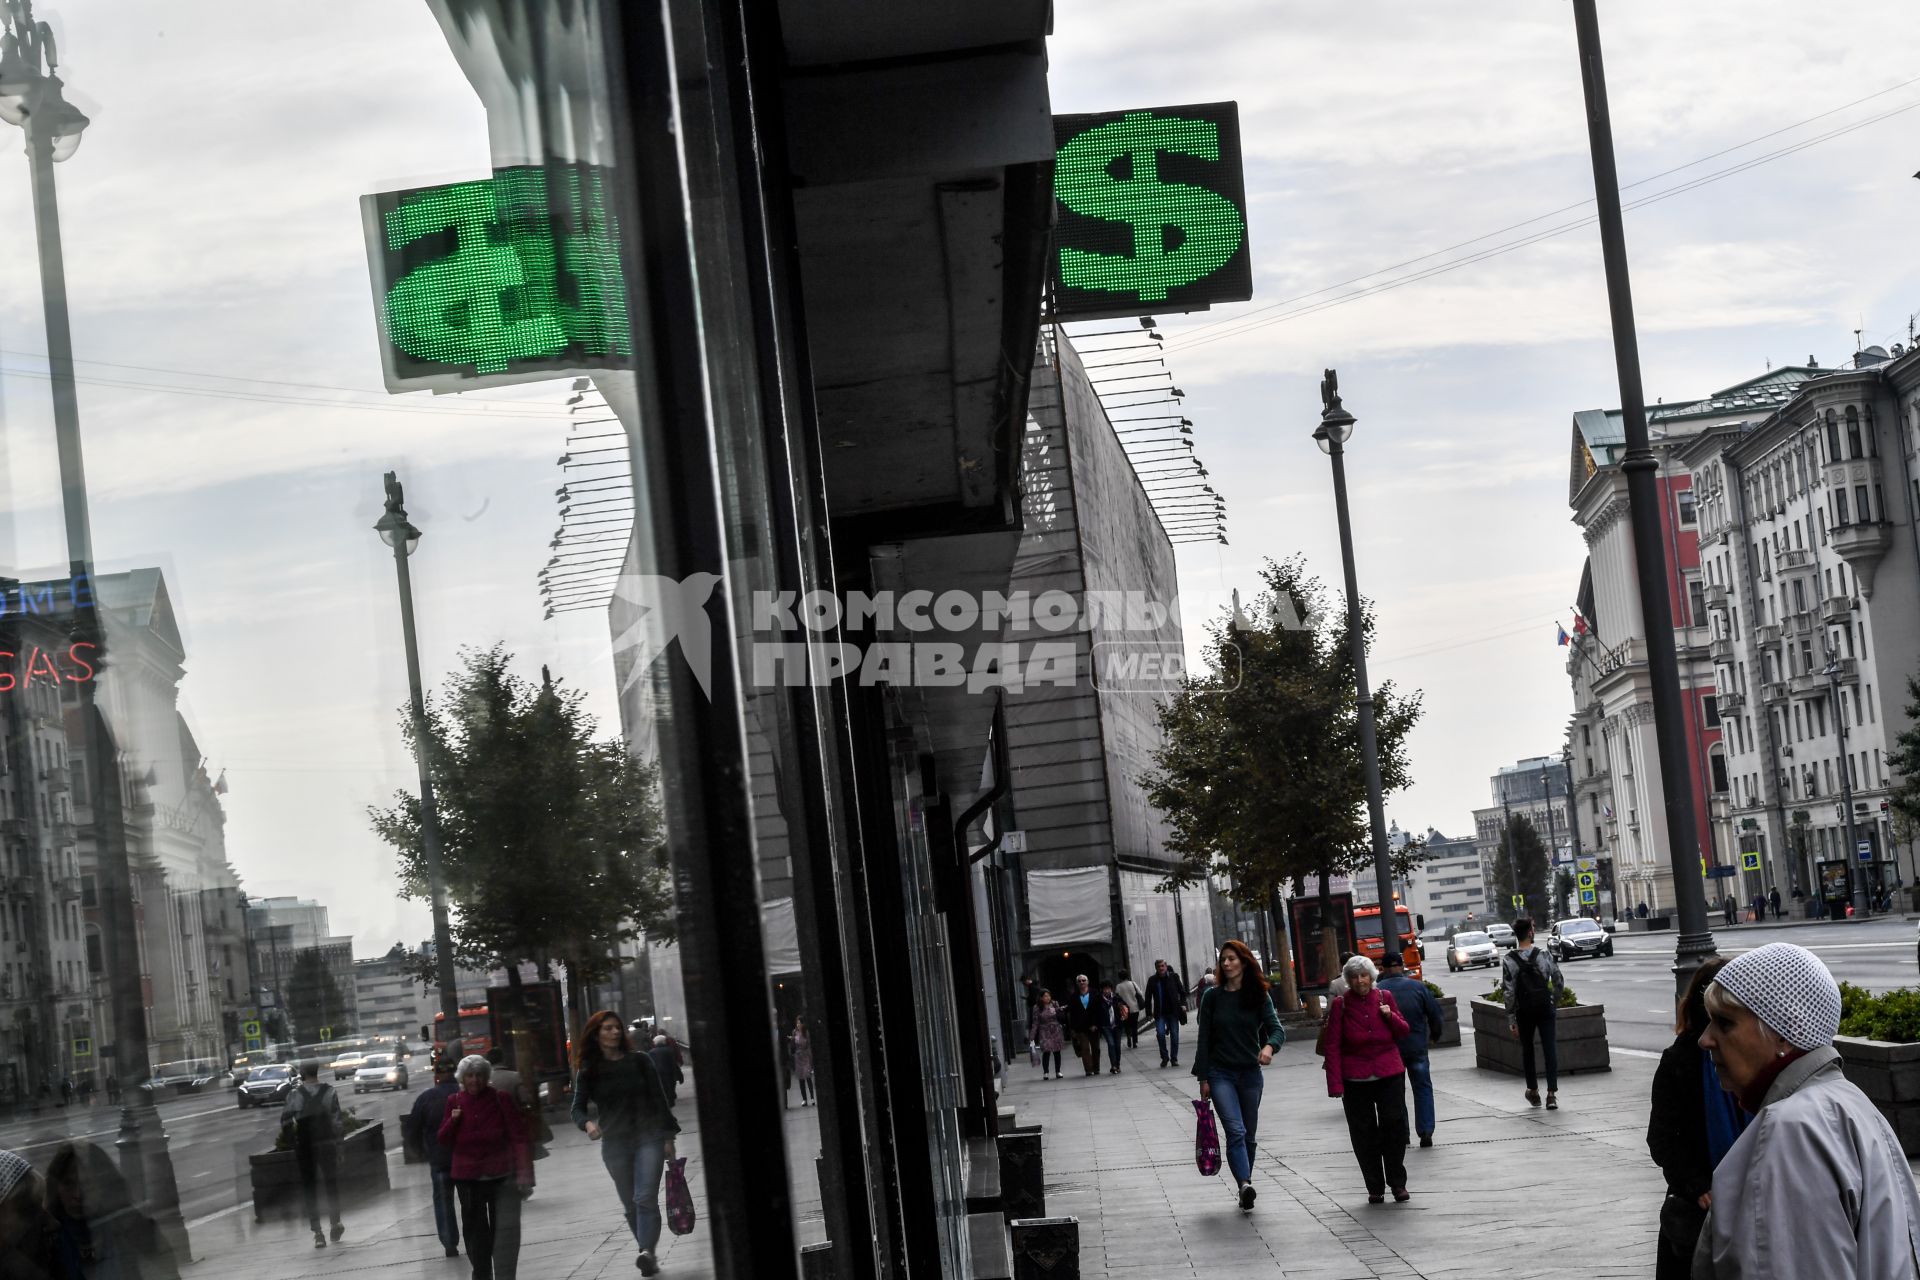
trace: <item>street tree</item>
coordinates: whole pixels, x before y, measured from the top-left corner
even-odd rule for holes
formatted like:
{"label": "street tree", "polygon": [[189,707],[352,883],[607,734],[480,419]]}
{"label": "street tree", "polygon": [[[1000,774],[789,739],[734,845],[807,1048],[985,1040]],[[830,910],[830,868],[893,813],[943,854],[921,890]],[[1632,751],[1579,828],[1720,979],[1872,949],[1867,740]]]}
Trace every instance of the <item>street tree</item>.
{"label": "street tree", "polygon": [[354,1029],[355,1021],[352,1003],[343,992],[340,984],[326,966],[322,952],[317,948],[302,948],[295,956],[287,981],[286,999],[295,1034],[308,1042],[343,1036]]}
{"label": "street tree", "polygon": [[[671,892],[655,768],[636,760],[617,738],[602,740],[580,692],[564,688],[543,666],[539,686],[511,672],[511,655],[497,647],[463,650],[461,667],[427,706],[425,741],[418,740],[410,711],[402,709],[402,730],[413,750],[425,756],[436,793],[442,866],[449,897],[453,949],[459,965],[485,970],[504,966],[510,986],[519,986],[522,961],[535,963],[544,977],[563,965],[573,1009],[583,1008],[586,983],[608,979],[618,968],[620,946],[643,936],[655,942],[672,938]],[[376,832],[396,850],[401,894],[415,900],[429,897],[417,794],[401,789],[390,806],[368,810]]]}
{"label": "street tree", "polygon": [[[1204,672],[1191,676],[1158,710],[1164,740],[1140,784],[1169,825],[1167,848],[1177,862],[1159,890],[1195,884],[1222,863],[1240,903],[1272,913],[1274,939],[1287,938],[1281,894],[1289,885],[1299,895],[1316,876],[1324,921],[1329,919],[1328,878],[1372,866],[1373,858],[1345,609],[1329,612],[1327,593],[1299,556],[1265,563],[1251,616],[1238,609],[1208,625]],[[1399,791],[1411,781],[1405,739],[1420,714],[1420,693],[1403,693],[1389,680],[1374,689],[1379,764],[1385,794]],[[1286,946],[1278,949],[1281,1005],[1298,1008],[1297,986]],[[1424,845],[1413,845],[1393,865],[1398,880],[1425,856]],[[1370,643],[1375,628],[1371,607],[1362,607],[1362,634]],[[1322,956],[1333,953],[1331,937],[1323,937]]]}
{"label": "street tree", "polygon": [[[1525,814],[1512,815],[1502,830],[1501,842],[1492,853],[1494,909],[1499,918],[1512,919],[1520,915],[1532,916],[1542,925],[1547,924],[1551,901],[1549,897],[1550,862],[1545,845],[1537,829]],[[1524,906],[1516,908],[1512,901],[1515,895],[1523,896]]]}
{"label": "street tree", "polygon": [[1915,838],[1920,835],[1920,677],[1909,675],[1907,679],[1908,704],[1905,708],[1909,726],[1896,737],[1891,747],[1889,765],[1894,777],[1888,800],[1897,840],[1908,845],[1909,865],[1913,864]]}

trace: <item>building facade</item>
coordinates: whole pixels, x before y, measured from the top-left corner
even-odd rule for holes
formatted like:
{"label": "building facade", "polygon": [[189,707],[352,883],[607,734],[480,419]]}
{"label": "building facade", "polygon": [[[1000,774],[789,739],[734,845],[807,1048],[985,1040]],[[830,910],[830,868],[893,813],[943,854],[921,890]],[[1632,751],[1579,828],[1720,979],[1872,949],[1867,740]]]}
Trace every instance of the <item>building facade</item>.
{"label": "building facade", "polygon": [[247,904],[247,928],[260,1008],[280,1039],[307,1043],[336,1038],[357,1024],[356,977],[351,936],[331,935],[327,906],[316,901],[284,896],[253,899]]}
{"label": "building facade", "polygon": [[1741,902],[1777,887],[1783,896],[1824,883],[1831,899],[1915,881],[1911,847],[1902,854],[1888,807],[1890,743],[1908,726],[1906,679],[1920,668],[1920,467],[1920,351],[1871,347],[1856,355],[1850,367],[1807,371],[1789,399],[1765,412],[1700,433],[1679,450],[1698,497],[1710,659],[1723,742],[1713,758],[1715,845],[1742,855],[1732,878]]}
{"label": "building facade", "polygon": [[[1570,822],[1571,801],[1567,767],[1559,758],[1535,757],[1502,766],[1490,779],[1492,805],[1474,811],[1475,839],[1485,885],[1494,884],[1494,869],[1506,858],[1505,833],[1512,818],[1524,817],[1532,824],[1548,854],[1550,866],[1556,871],[1572,868],[1575,854],[1574,837],[1576,833]],[[1497,915],[1511,914],[1507,903],[1493,903]]]}
{"label": "building facade", "polygon": [[[1607,869],[1618,903],[1664,911],[1674,904],[1668,818],[1654,729],[1646,650],[1646,625],[1640,602],[1624,472],[1625,431],[1619,410],[1590,410],[1573,415],[1568,498],[1589,550],[1577,590],[1581,622],[1569,648],[1567,668],[1575,703],[1568,741],[1583,846]],[[1719,778],[1713,760],[1723,755],[1693,478],[1678,451],[1702,432],[1762,416],[1786,401],[1814,370],[1799,366],[1776,369],[1702,399],[1649,406],[1647,414],[1655,457],[1668,593],[1685,715],[1686,761],[1692,804],[1688,818],[1707,870],[1732,866],[1736,855],[1711,822]]]}
{"label": "building facade", "polygon": [[1427,929],[1483,924],[1489,920],[1487,892],[1478,839],[1465,837],[1449,837],[1430,826],[1424,840],[1425,860],[1412,869],[1407,896],[1410,910],[1423,919]]}

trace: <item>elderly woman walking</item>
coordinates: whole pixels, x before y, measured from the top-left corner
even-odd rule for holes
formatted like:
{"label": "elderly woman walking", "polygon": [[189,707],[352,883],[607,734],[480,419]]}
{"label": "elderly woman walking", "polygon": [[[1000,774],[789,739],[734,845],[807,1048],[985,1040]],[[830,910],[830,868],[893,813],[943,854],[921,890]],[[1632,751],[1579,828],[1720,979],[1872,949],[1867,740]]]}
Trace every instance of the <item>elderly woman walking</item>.
{"label": "elderly woman walking", "polygon": [[1727,960],[1714,956],[1697,967],[1678,1006],[1674,1042],[1662,1053],[1652,1086],[1650,1117],[1646,1140],[1651,1156],[1664,1175],[1668,1191],[1659,1211],[1659,1233],[1655,1280],[1687,1280],[1696,1243],[1710,1202],[1713,1172],[1743,1131],[1747,1118],[1721,1084],[1711,1059],[1697,1043],[1707,1026],[1706,989]]}
{"label": "elderly woman walking", "polygon": [[1410,1198],[1404,1161],[1408,1140],[1405,1070],[1397,1042],[1412,1031],[1391,993],[1376,988],[1377,969],[1366,956],[1353,956],[1341,971],[1348,988],[1329,1007],[1324,1037],[1325,1065],[1329,1096],[1342,1099],[1353,1149],[1367,1186],[1370,1204],[1382,1203],[1389,1188],[1398,1203]]}
{"label": "elderly woman walking", "polygon": [[1225,1132],[1227,1162],[1238,1186],[1239,1208],[1250,1211],[1257,1195],[1252,1181],[1263,1081],[1261,1072],[1284,1042],[1284,1035],[1271,999],[1268,984],[1244,941],[1230,940],[1221,947],[1218,970],[1221,984],[1204,990],[1199,1008],[1197,1044],[1191,1073],[1199,1079],[1201,1099],[1211,1099]]}
{"label": "elderly woman walking", "polygon": [[1839,1052],[1831,1044],[1840,1024],[1841,998],[1835,979],[1816,955],[1791,943],[1771,943],[1731,959],[1714,977],[1704,996],[1709,1022],[1698,1043],[1709,1053],[1723,1085],[1753,1118],[1713,1173],[1710,1206],[1693,1259],[1694,1280],[1821,1277],[1831,1280],[1913,1276],[1920,1251],[1920,1196],[1894,1131],[1863,1093],[1842,1075]]}
{"label": "elderly woman walking", "polygon": [[450,1154],[450,1172],[459,1204],[465,1242],[474,1280],[515,1280],[520,1242],[521,1204],[533,1187],[531,1149],[518,1103],[491,1086],[492,1064],[477,1054],[461,1058],[455,1070],[460,1090],[447,1100],[437,1140]]}
{"label": "elderly woman walking", "polygon": [[1066,1039],[1062,1009],[1054,1000],[1050,990],[1041,989],[1028,1026],[1030,1039],[1037,1047],[1043,1071],[1043,1081],[1049,1079],[1049,1070],[1055,1080],[1063,1076],[1062,1060]]}

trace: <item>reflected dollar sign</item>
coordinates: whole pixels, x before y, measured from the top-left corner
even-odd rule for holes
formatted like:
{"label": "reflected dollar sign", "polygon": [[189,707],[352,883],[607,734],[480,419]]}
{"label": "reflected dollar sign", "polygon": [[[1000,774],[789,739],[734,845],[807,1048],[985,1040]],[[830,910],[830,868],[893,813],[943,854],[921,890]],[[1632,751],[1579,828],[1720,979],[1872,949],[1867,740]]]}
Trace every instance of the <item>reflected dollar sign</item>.
{"label": "reflected dollar sign", "polygon": [[[1060,249],[1061,280],[1069,286],[1097,291],[1136,293],[1141,301],[1165,300],[1169,290],[1200,280],[1226,263],[1240,247],[1244,236],[1244,218],[1232,203],[1209,189],[1159,180],[1158,153],[1170,152],[1208,160],[1219,160],[1218,128],[1210,122],[1137,112],[1073,137],[1056,155],[1056,198],[1082,216],[1132,225],[1134,243],[1131,257],[1094,253],[1070,247]],[[1116,177],[1117,163],[1125,159],[1127,177]]]}
{"label": "reflected dollar sign", "polygon": [[564,348],[567,341],[558,319],[549,313],[519,316],[519,289],[526,281],[524,266],[513,249],[495,240],[497,206],[492,179],[439,188],[390,212],[385,219],[388,250],[397,251],[426,235],[454,231],[456,251],[410,271],[387,292],[385,307],[389,336],[394,345],[419,359],[470,366],[482,374],[504,371],[511,360],[550,354]]}

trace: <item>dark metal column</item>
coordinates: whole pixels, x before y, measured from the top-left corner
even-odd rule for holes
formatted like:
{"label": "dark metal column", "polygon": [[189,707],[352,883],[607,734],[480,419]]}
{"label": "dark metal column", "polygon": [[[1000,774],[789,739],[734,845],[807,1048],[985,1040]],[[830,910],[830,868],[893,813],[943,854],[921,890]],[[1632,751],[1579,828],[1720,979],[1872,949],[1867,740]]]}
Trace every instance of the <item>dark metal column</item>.
{"label": "dark metal column", "polygon": [[1618,184],[1597,21],[1596,0],[1573,0],[1587,115],[1626,445],[1621,471],[1626,475],[1639,592],[1645,629],[1658,757],[1662,776],[1664,808],[1680,929],[1674,967],[1677,989],[1683,992],[1695,968],[1716,949],[1707,919],[1705,891],[1699,872],[1699,855],[1668,580],[1663,551],[1662,508],[1657,486],[1658,466],[1648,436]]}

